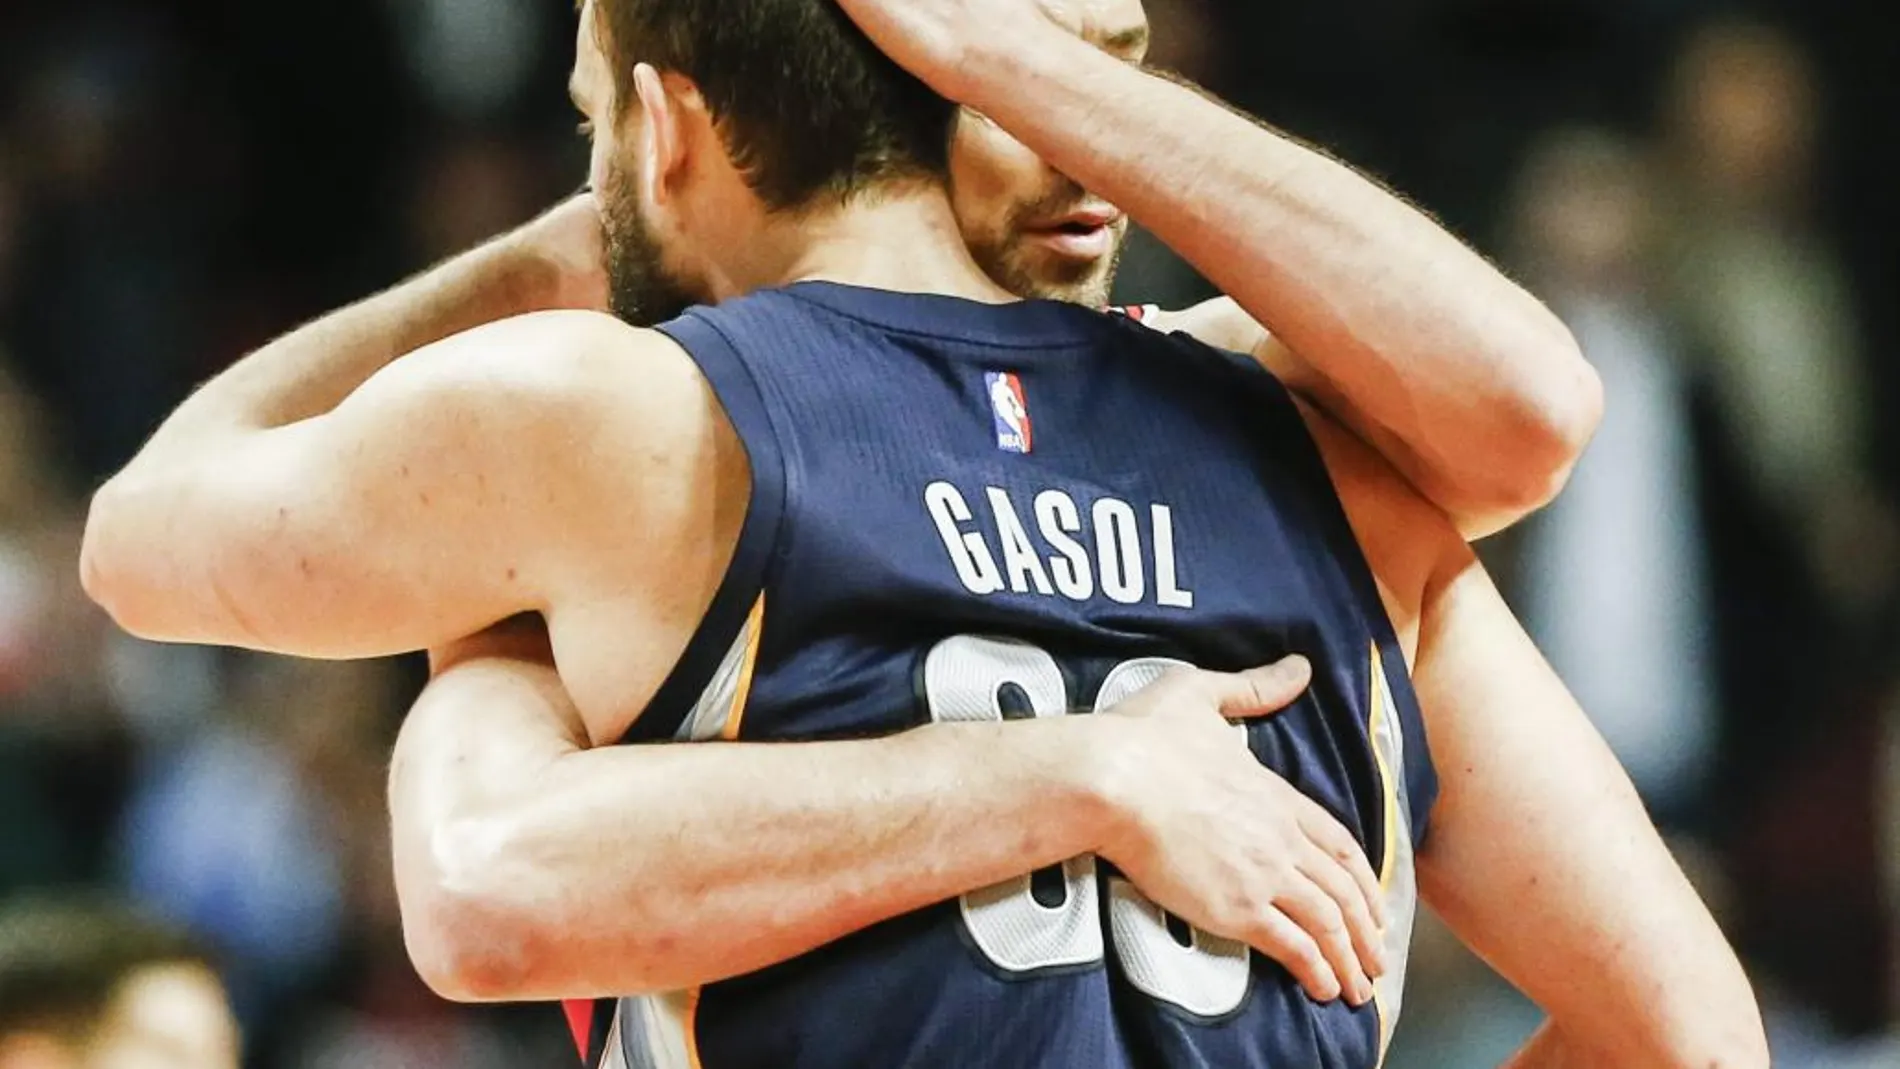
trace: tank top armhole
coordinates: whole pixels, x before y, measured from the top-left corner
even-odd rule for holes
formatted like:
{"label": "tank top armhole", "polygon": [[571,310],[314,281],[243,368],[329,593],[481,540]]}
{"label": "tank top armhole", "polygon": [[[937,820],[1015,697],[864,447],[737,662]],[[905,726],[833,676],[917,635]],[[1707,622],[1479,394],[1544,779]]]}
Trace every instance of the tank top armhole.
{"label": "tank top armhole", "polygon": [[712,325],[691,312],[657,328],[687,351],[706,378],[745,450],[751,475],[751,492],[737,547],[712,604],[673,670],[623,741],[629,743],[668,741],[677,737],[705,691],[711,686],[726,656],[746,628],[749,617],[768,585],[786,509],[785,462],[780,440],[760,386],[728,339]]}

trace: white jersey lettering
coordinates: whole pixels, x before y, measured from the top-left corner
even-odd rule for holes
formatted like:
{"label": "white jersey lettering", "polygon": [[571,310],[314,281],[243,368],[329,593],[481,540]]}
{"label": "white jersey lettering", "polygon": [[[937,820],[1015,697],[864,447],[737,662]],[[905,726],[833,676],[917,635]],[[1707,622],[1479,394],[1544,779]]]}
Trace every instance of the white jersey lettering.
{"label": "white jersey lettering", "polygon": [[[972,594],[985,597],[1007,592],[1084,602],[1099,595],[1121,605],[1136,605],[1148,601],[1162,608],[1192,610],[1196,601],[1181,572],[1174,509],[1166,504],[1150,504],[1145,510],[1115,497],[1100,497],[1082,507],[1070,493],[1055,489],[1042,490],[1033,497],[1033,528],[1007,490],[986,486],[980,496],[968,497],[949,481],[937,481],[925,488],[924,503],[961,585]],[[972,499],[988,509],[983,516],[970,506]]]}
{"label": "white jersey lettering", "polygon": [[965,532],[958,525],[973,521],[971,510],[960,492],[948,482],[935,482],[925,490],[925,503],[947,550],[961,582],[972,594],[985,595],[997,593],[1004,589],[1004,582],[981,535],[974,532]]}

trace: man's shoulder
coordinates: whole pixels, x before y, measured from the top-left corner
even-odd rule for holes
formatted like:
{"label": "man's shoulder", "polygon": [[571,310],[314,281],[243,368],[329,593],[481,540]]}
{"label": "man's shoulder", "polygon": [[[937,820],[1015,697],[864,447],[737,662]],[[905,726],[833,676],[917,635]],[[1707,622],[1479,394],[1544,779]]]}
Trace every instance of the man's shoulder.
{"label": "man's shoulder", "polygon": [[669,412],[683,400],[704,390],[695,363],[677,343],[658,331],[635,328],[614,317],[587,311],[546,311],[491,322],[437,343],[399,360],[385,371],[386,387],[410,394],[415,407],[437,418],[499,420],[518,427],[537,421],[579,426],[591,417],[614,419]]}

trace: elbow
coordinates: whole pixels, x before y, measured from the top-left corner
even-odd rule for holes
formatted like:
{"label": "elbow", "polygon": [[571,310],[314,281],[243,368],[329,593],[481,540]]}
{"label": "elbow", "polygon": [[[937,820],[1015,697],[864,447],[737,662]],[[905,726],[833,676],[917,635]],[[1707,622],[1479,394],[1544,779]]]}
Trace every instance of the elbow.
{"label": "elbow", "polygon": [[482,1004],[532,1000],[532,963],[524,952],[517,931],[474,904],[430,901],[427,905],[403,910],[404,938],[413,966],[427,987],[441,998],[457,1003]]}
{"label": "elbow", "polygon": [[91,499],[84,531],[79,563],[81,585],[87,597],[107,613],[120,628],[140,638],[162,638],[162,621],[156,612],[163,600],[149,596],[149,584],[140,572],[149,559],[150,533],[143,533],[148,553],[138,553],[141,533],[134,509],[130,507],[120,477],[105,484]]}
{"label": "elbow", "polygon": [[79,557],[79,578],[83,591],[123,632],[151,642],[233,646],[262,650],[278,649],[243,611],[224,579],[230,568],[224,556],[207,552],[212,521],[202,513],[190,514],[180,505],[176,487],[127,470],[97,489],[90,502]]}
{"label": "elbow", "polygon": [[1556,1042],[1551,1044],[1553,1052],[1560,1050],[1569,1056],[1562,1064],[1653,1066],[1657,1069],[1770,1069],[1771,1053],[1758,1010],[1751,999],[1726,1008],[1697,1003],[1692,1016],[1682,1015],[1670,1026],[1654,1021],[1649,1028],[1630,1028],[1630,1015],[1622,1012],[1614,1022],[1593,1028],[1571,1026],[1561,1019],[1551,1021]]}
{"label": "elbow", "polygon": [[1772,1055],[1758,1017],[1745,1028],[1740,1020],[1725,1036],[1686,1048],[1664,1059],[1658,1059],[1655,1064],[1668,1066],[1672,1069],[1769,1069]]}
{"label": "elbow", "polygon": [[1737,965],[1733,984],[1725,984],[1729,991],[1706,990],[1702,997],[1680,1005],[1671,1025],[1650,1033],[1640,1052],[1640,1063],[1678,1069],[1768,1069],[1771,1063],[1770,1048],[1756,998],[1744,974]]}
{"label": "elbow", "polygon": [[435,994],[457,1003],[485,1003],[531,1000],[531,991],[541,985],[542,945],[530,916],[507,890],[504,878],[498,874],[494,835],[465,821],[458,828],[433,835],[422,864],[408,865],[398,856],[398,891],[405,944],[418,975]]}
{"label": "elbow", "polygon": [[510,835],[502,820],[458,818],[429,835],[426,843],[404,838],[399,826],[396,863],[398,895],[406,949],[419,976],[436,995],[453,1002],[475,1004],[639,995],[681,987],[663,966],[667,945],[679,943],[678,933],[658,927],[637,940],[618,930],[619,917],[642,910],[641,902],[626,902],[616,917],[609,955],[599,951],[610,942],[604,932],[584,919],[592,914],[587,904],[574,900],[572,885]]}
{"label": "elbow", "polygon": [[1496,500],[1489,503],[1494,511],[1521,517],[1542,509],[1561,493],[1600,426],[1604,412],[1604,387],[1595,369],[1587,362],[1573,335],[1553,318],[1535,351],[1541,355],[1527,360],[1519,353],[1517,364],[1540,369],[1535,377],[1503,407],[1509,422],[1493,456],[1500,477],[1495,484]]}

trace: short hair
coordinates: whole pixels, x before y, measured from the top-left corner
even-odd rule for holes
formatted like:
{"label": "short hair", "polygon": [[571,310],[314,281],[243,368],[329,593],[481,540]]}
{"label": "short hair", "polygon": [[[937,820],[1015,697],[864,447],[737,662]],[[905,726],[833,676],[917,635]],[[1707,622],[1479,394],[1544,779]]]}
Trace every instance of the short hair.
{"label": "short hair", "polygon": [[53,899],[18,900],[0,907],[0,1038],[25,1032],[45,1032],[67,1042],[85,1043],[109,1011],[123,984],[144,969],[170,965],[211,966],[211,959],[190,936],[108,900],[86,895]]}
{"label": "short hair", "polygon": [[596,0],[602,48],[613,70],[616,114],[634,100],[633,69],[641,62],[690,77],[701,90],[731,154],[753,190],[772,211],[796,210],[827,194],[841,202],[873,188],[909,180],[945,179],[957,109],[879,51],[833,0]]}

